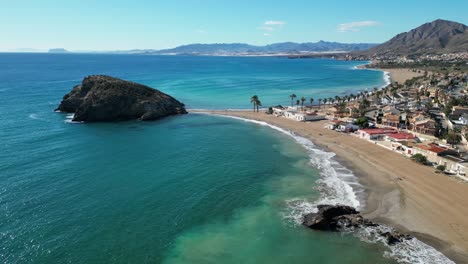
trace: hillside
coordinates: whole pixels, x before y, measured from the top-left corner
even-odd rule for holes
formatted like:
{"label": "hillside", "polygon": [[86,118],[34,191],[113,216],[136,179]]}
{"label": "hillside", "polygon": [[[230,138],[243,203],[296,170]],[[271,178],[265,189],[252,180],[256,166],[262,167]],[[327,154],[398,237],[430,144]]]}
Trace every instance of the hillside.
{"label": "hillside", "polygon": [[278,54],[282,53],[293,54],[319,52],[343,52],[360,51],[368,49],[377,45],[378,44],[362,43],[340,43],[334,42],[321,41],[313,43],[298,43],[290,42],[276,43],[263,46],[258,46],[240,43],[193,44],[180,46],[172,49],[158,50],[139,50],[129,51],[132,53],[160,54],[175,54],[198,55],[233,55],[264,54]]}
{"label": "hillside", "polygon": [[468,51],[468,27],[463,24],[439,19],[416,28],[408,32],[401,33],[384,43],[359,54],[371,56],[396,56],[434,54],[452,53],[459,52],[464,52]]}

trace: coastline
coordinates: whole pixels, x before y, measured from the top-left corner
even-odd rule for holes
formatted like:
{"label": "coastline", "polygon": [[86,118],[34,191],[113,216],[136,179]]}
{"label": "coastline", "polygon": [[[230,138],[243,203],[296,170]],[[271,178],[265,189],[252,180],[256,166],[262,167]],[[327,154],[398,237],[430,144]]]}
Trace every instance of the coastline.
{"label": "coastline", "polygon": [[388,75],[389,81],[384,87],[392,83],[397,82],[400,84],[404,84],[406,80],[413,79],[411,78],[422,76],[425,74],[422,72],[414,72],[410,69],[406,68],[391,68],[387,69],[377,68],[372,67],[372,63],[374,62],[369,62],[369,63],[357,66],[356,68],[358,69],[362,69],[373,70],[381,71],[385,74],[384,75],[385,80],[386,79]]}
{"label": "coastline", "polygon": [[328,130],[324,128],[326,121],[307,123],[298,122],[265,114],[245,111],[212,110],[210,111],[191,111],[242,118],[264,122],[276,126],[310,140],[317,146],[322,149],[336,154],[336,159],[347,168],[352,170],[365,190],[367,197],[363,214],[374,221],[383,224],[391,226],[403,232],[411,234],[427,244],[432,246],[454,261],[463,263],[468,261],[468,225],[465,220],[468,213],[468,200],[467,185],[451,178],[434,173],[432,168],[422,166],[415,163],[407,158],[366,141],[347,135]]}

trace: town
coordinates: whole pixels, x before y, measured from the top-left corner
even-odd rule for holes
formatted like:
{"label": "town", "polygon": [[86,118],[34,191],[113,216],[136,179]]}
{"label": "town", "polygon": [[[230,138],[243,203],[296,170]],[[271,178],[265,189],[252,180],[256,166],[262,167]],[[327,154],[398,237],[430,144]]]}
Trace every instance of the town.
{"label": "town", "polygon": [[[345,133],[373,143],[406,156],[423,165],[435,167],[436,172],[454,176],[468,182],[468,74],[460,71],[442,72],[425,72],[420,76],[407,80],[403,83],[393,82],[382,89],[374,88],[369,91],[365,91],[340,97],[318,99],[301,97],[294,94],[290,95],[291,105],[270,107],[265,113],[302,122],[325,120],[329,120],[325,127],[340,133]],[[257,96],[253,96],[252,101],[257,108],[261,104]],[[411,72],[417,69],[406,69]]]}

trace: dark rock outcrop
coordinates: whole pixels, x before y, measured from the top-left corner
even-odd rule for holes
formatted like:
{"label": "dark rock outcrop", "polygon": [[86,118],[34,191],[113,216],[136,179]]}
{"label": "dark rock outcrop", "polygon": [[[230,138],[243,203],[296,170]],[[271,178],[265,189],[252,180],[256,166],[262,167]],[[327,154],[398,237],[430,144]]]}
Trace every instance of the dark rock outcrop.
{"label": "dark rock outcrop", "polygon": [[381,236],[386,238],[387,242],[389,245],[393,245],[397,243],[404,241],[402,240],[407,240],[413,238],[409,235],[403,234],[396,231],[391,231],[393,232],[385,232],[380,234]]}
{"label": "dark rock outcrop", "polygon": [[93,75],[85,78],[80,85],[75,86],[70,92],[64,96],[62,101],[56,110],[69,113],[74,113],[73,121],[99,122],[131,120],[133,119],[148,120],[156,120],[167,116],[187,113],[183,103],[168,95],[152,88],[139,84],[103,75]]}
{"label": "dark rock outcrop", "polygon": [[[312,229],[326,231],[339,231],[344,228],[357,228],[364,227],[377,226],[379,225],[363,217],[358,211],[351,207],[342,205],[318,205],[318,213],[311,213],[304,216],[303,225],[304,225]],[[389,245],[393,245],[407,239],[411,239],[413,237],[394,231],[391,231],[379,233],[380,236],[384,237]]]}
{"label": "dark rock outcrop", "polygon": [[318,205],[318,212],[305,215],[303,224],[308,227],[312,229],[321,230],[327,230],[336,231],[339,227],[338,222],[342,216],[349,215],[354,215],[360,213],[353,208],[348,206],[339,205],[335,206],[331,205]]}

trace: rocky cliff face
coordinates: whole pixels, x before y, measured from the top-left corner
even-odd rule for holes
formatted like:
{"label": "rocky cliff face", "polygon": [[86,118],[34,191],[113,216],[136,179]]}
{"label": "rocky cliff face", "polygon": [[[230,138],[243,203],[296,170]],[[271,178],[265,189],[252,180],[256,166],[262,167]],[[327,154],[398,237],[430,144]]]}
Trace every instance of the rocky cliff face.
{"label": "rocky cliff face", "polygon": [[397,35],[388,41],[382,44],[365,51],[357,54],[382,56],[387,55],[412,55],[435,54],[466,52],[468,49],[468,27],[463,24],[439,19],[403,33]]}
{"label": "rocky cliff face", "polygon": [[73,121],[99,122],[114,121],[119,121],[135,119],[146,120],[156,120],[167,116],[187,113],[183,103],[168,95],[159,91],[140,84],[102,75],[93,75],[85,78],[80,85],[75,86],[70,92],[64,96],[62,101],[56,110],[69,113],[75,113]]}

